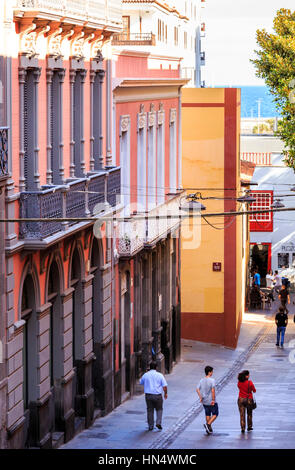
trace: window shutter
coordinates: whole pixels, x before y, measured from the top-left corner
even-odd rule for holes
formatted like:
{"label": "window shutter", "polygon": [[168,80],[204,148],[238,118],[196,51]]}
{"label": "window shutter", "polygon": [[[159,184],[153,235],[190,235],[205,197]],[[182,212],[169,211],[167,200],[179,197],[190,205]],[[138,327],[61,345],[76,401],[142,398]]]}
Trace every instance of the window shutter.
{"label": "window shutter", "polygon": [[23,111],[24,115],[24,172],[25,184],[25,188],[27,191],[28,181],[28,131],[28,83],[27,78],[24,85],[24,107]]}

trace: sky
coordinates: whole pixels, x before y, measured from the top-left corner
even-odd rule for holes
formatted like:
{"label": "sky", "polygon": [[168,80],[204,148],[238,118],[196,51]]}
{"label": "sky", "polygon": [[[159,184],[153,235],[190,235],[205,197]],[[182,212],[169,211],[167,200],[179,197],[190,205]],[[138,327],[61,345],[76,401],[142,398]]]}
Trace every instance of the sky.
{"label": "sky", "polygon": [[295,0],[206,0],[206,6],[203,14],[206,25],[206,37],[203,43],[202,49],[206,51],[206,65],[202,73],[202,77],[206,82],[206,86],[219,86],[223,85],[230,86],[259,85],[264,85],[264,81],[256,77],[254,67],[249,61],[250,58],[255,58],[254,50],[258,48],[256,41],[256,30],[264,28],[270,33],[272,30],[273,20],[277,11],[281,8],[287,8],[295,11]]}

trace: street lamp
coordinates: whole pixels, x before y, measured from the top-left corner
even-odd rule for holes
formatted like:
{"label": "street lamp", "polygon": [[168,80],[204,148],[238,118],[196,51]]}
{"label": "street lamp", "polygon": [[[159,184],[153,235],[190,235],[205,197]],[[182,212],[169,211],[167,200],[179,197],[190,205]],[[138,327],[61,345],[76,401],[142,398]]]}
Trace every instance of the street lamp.
{"label": "street lamp", "polygon": [[285,206],[284,204],[280,202],[282,200],[280,199],[276,199],[276,201],[270,206],[275,209],[284,208]]}
{"label": "street lamp", "polygon": [[179,209],[182,210],[192,212],[197,212],[201,211],[206,210],[206,207],[201,203],[195,200],[191,200],[181,205],[180,205]]}
{"label": "street lamp", "polygon": [[238,202],[250,204],[256,202],[256,198],[252,196],[249,194],[242,196],[238,198],[237,199]]}

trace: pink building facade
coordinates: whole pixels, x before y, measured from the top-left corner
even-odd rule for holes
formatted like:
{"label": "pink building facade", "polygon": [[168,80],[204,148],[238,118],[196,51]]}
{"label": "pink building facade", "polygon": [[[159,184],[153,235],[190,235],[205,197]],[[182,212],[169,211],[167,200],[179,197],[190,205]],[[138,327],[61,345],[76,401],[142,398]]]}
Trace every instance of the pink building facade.
{"label": "pink building facade", "polygon": [[1,407],[0,448],[53,448],[69,440],[82,429],[91,425],[94,419],[111,411],[136,391],[138,380],[154,357],[162,371],[169,373],[180,356],[180,267],[179,246],[180,224],[177,217],[181,194],[181,157],[180,146],[181,118],[181,87],[187,82],[179,76],[179,59],[153,56],[146,52],[123,52],[112,47],[112,36],[122,28],[121,0],[96,0],[90,3],[66,1],[45,3],[38,0],[14,0],[1,9],[0,79],[4,98],[0,104],[0,209],[2,220],[9,219],[7,223],[1,222],[0,252],[1,264],[0,303],[2,314],[0,318],[0,403]]}

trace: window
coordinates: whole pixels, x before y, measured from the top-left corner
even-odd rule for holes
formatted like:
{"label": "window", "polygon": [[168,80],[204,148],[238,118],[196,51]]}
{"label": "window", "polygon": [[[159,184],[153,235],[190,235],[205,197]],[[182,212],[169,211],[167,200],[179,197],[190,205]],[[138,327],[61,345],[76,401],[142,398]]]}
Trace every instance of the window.
{"label": "window", "polygon": [[23,169],[23,174],[20,175],[21,189],[25,189],[26,191],[30,191],[38,189],[39,185],[38,158],[39,149],[38,140],[38,86],[41,72],[41,68],[34,68],[32,69],[27,69],[24,75],[25,79],[20,93],[21,95],[23,90],[23,130],[24,128],[23,137],[24,162]]}
{"label": "window", "polygon": [[48,148],[50,153],[47,166],[47,184],[61,184],[63,181],[64,170],[63,169],[63,139],[62,128],[63,124],[62,107],[62,86],[65,74],[65,69],[51,70],[53,69],[47,69],[47,86],[49,114],[50,118],[48,124]]}
{"label": "window", "polygon": [[147,135],[148,141],[148,210],[150,210],[155,206],[156,196],[155,198],[156,190],[156,134],[155,117],[155,113],[151,105],[151,112],[148,113],[148,137]]}
{"label": "window", "polygon": [[94,169],[97,170],[101,170],[103,167],[103,143],[102,120],[102,89],[104,77],[105,73],[103,69],[95,73],[93,84],[93,90],[92,97],[93,101],[92,110],[93,136],[93,147]]}
{"label": "window", "polygon": [[[273,212],[264,212],[266,213],[250,214],[250,231],[273,231]],[[250,207],[250,211],[259,210],[263,210],[270,209],[273,201],[273,191],[255,191],[250,194],[256,198],[256,202],[252,203]]]}
{"label": "window", "polygon": [[187,46],[187,32],[184,32],[184,47],[186,50]]}
{"label": "window", "polygon": [[137,149],[137,158],[138,164],[137,168],[138,186],[138,211],[146,211],[146,113],[142,112],[138,116],[138,126]]}
{"label": "window", "polygon": [[176,178],[177,172],[176,174],[177,168],[177,151],[176,146],[177,148],[176,127],[176,109],[170,109],[170,149],[169,168],[170,190],[171,193],[175,193],[177,187]]}
{"label": "window", "polygon": [[6,72],[6,60],[4,57],[0,56],[0,127],[6,125],[6,109],[5,90],[6,86],[5,88],[6,78],[5,80]]}
{"label": "window", "polygon": [[289,253],[279,253],[278,256],[278,268],[289,267]]}
{"label": "window", "polygon": [[159,19],[158,20],[158,40],[160,41],[167,42],[167,25],[163,24],[165,23]]}
{"label": "window", "polygon": [[165,123],[164,118],[165,120],[164,111],[162,107],[158,113],[158,118],[157,141],[157,203],[160,204],[164,203],[165,193],[164,187],[165,185],[165,127]]}
{"label": "window", "polygon": [[177,46],[178,44],[178,27],[174,27],[174,45]]}
{"label": "window", "polygon": [[84,152],[84,85],[87,71],[83,69],[76,69],[72,71],[71,77],[72,97],[72,144],[73,148],[72,151],[73,155],[72,158],[70,172],[70,176],[79,178],[84,176],[85,167]]}
{"label": "window", "polygon": [[123,35],[126,40],[128,40],[130,39],[130,16],[124,16],[122,17]]}
{"label": "window", "polygon": [[124,115],[126,116],[121,116],[120,135],[120,155],[121,177],[121,189],[122,199],[124,206],[124,216],[130,216],[130,119],[129,115]]}

